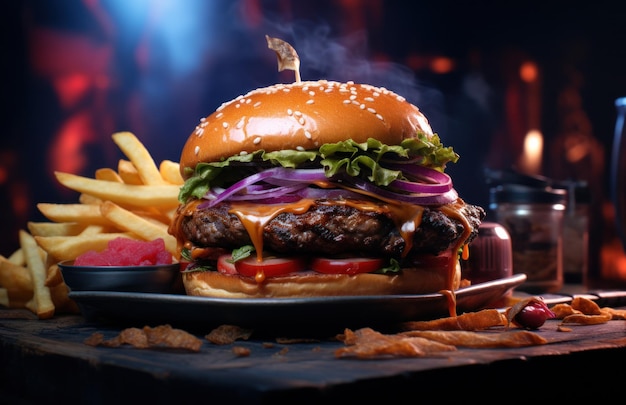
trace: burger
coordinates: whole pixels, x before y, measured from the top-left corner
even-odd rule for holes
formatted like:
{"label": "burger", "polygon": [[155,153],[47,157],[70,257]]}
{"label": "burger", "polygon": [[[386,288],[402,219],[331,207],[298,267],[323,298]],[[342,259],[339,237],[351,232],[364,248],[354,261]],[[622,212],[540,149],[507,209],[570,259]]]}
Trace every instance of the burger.
{"label": "burger", "polygon": [[387,89],[365,84],[321,80],[279,84],[251,91],[225,103],[197,124],[184,145],[180,159],[180,169],[185,182],[180,191],[180,204],[168,231],[178,240],[183,284],[188,295],[238,298],[418,294],[457,290],[461,286],[460,261],[486,213],[481,207],[465,203],[458,195],[445,171],[446,164],[460,159],[451,147],[444,146],[419,109],[399,95]]}

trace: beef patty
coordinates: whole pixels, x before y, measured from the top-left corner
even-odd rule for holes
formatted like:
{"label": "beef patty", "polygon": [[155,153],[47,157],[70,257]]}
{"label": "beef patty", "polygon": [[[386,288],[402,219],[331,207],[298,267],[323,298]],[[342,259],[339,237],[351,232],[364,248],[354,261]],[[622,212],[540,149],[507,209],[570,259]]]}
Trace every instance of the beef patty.
{"label": "beef patty", "polygon": [[[269,221],[263,228],[263,237],[264,249],[278,253],[301,254],[346,254],[358,256],[380,256],[400,258],[405,247],[405,243],[390,215],[381,212],[363,211],[348,205],[324,204],[320,201],[314,204],[306,213],[296,214],[287,212],[281,213]],[[243,224],[237,216],[229,213],[230,205],[225,202],[209,209],[196,209],[182,220],[182,231],[186,238],[198,247],[220,247],[231,249],[253,244]],[[425,207],[421,223],[415,233],[411,254],[429,253],[435,254],[448,250],[464,233],[464,225],[457,220],[446,216],[443,212]],[[482,207],[467,204],[461,209],[472,228],[468,242],[474,239],[485,213]],[[179,213],[186,212],[185,206],[180,206]]]}

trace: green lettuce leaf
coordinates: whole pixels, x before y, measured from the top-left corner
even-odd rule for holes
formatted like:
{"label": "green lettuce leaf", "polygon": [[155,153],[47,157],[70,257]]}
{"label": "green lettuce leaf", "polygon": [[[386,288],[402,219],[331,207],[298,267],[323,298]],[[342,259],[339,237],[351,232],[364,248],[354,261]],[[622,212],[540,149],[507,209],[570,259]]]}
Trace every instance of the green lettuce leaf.
{"label": "green lettuce leaf", "polygon": [[[227,187],[264,167],[279,166],[290,168],[315,167],[315,162],[323,167],[328,177],[343,173],[353,176],[359,176],[372,182],[379,186],[386,186],[395,180],[403,177],[400,171],[387,169],[380,164],[386,160],[411,160],[418,164],[433,168],[443,172],[448,162],[457,162],[459,157],[451,147],[445,147],[440,141],[439,137],[436,133],[430,138],[420,133],[416,138],[406,139],[399,145],[387,145],[371,137],[366,142],[360,143],[349,140],[322,145],[318,150],[299,151],[295,150],[285,150],[270,152],[260,150],[253,153],[232,156],[219,162],[203,163],[198,164],[192,173],[186,173],[189,177],[181,188],[179,195],[179,201],[184,202],[191,198],[202,198],[212,187]],[[249,163],[258,163],[252,167]]]}

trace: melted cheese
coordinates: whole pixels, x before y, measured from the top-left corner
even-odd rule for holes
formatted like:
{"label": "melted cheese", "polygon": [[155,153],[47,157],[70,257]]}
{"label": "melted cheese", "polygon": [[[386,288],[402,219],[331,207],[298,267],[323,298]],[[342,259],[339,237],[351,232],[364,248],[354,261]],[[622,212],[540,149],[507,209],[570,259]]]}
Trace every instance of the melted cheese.
{"label": "melted cheese", "polygon": [[261,262],[263,251],[263,229],[267,223],[281,213],[286,212],[290,212],[296,214],[306,213],[314,202],[312,199],[304,199],[293,203],[265,205],[241,202],[232,202],[229,213],[235,214],[240,220],[246,229],[249,235],[257,253],[257,260]]}

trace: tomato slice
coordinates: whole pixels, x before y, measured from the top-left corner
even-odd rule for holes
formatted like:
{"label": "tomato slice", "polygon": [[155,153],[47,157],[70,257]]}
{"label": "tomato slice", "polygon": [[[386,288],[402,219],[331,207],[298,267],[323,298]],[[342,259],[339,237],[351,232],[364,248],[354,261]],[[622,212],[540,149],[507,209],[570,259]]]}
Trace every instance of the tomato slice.
{"label": "tomato slice", "polygon": [[190,263],[189,261],[188,261],[183,260],[179,261],[179,267],[181,272],[184,272],[187,268]]}
{"label": "tomato slice", "polygon": [[217,269],[219,273],[226,274],[237,274],[237,270],[234,263],[230,262],[231,258],[232,258],[231,254],[223,254],[218,257],[217,264]]}
{"label": "tomato slice", "polygon": [[234,265],[238,273],[244,276],[255,277],[259,282],[268,277],[273,277],[299,271],[305,269],[305,260],[301,258],[282,257],[278,258],[265,258],[261,261],[258,261],[256,256],[255,255],[236,261]]}
{"label": "tomato slice", "polygon": [[373,272],[383,267],[384,263],[383,259],[377,258],[316,258],[312,260],[311,266],[313,270],[321,273],[332,274],[348,274],[350,275],[362,273],[368,273]]}

